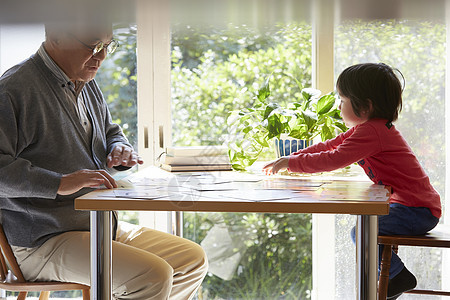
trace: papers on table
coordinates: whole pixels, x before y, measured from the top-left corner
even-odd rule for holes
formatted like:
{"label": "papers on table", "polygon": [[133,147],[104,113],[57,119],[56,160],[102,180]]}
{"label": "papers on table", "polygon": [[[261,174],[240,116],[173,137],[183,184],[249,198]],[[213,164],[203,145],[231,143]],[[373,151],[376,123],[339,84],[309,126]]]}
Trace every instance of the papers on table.
{"label": "papers on table", "polygon": [[243,174],[236,172],[216,173],[200,172],[196,173],[171,174],[166,177],[142,177],[118,180],[119,188],[111,191],[111,197],[138,199],[168,199],[176,201],[191,201],[213,199],[234,199],[242,201],[306,201],[310,199],[329,201],[360,199],[370,199],[382,201],[386,201],[389,194],[384,186],[376,186],[369,182],[362,182],[356,186],[352,185],[351,191],[345,182],[324,180],[318,180],[295,178],[288,178],[272,176]]}
{"label": "papers on table", "polygon": [[121,180],[116,180],[116,183],[118,187],[119,188],[123,189],[128,188],[132,188],[134,187],[133,183],[126,179],[119,179]]}
{"label": "papers on table", "polygon": [[275,178],[271,180],[265,180],[263,183],[263,188],[273,190],[296,190],[300,191],[305,190],[314,191],[321,187],[324,184],[329,182],[319,181],[315,181],[300,179],[291,179],[279,178]]}
{"label": "papers on table", "polygon": [[112,191],[115,197],[122,198],[143,199],[155,199],[168,196],[170,194],[165,191],[161,191],[156,189],[149,190],[135,189],[117,189]]}

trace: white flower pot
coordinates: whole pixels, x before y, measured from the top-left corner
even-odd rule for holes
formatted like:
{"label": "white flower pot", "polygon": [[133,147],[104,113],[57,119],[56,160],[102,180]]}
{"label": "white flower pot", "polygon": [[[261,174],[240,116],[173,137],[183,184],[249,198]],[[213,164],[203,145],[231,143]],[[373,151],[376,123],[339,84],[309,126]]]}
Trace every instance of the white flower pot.
{"label": "white flower pot", "polygon": [[283,156],[286,156],[312,145],[312,140],[302,140],[290,137],[286,134],[282,134],[279,139],[274,137],[274,141],[277,158],[279,158]]}

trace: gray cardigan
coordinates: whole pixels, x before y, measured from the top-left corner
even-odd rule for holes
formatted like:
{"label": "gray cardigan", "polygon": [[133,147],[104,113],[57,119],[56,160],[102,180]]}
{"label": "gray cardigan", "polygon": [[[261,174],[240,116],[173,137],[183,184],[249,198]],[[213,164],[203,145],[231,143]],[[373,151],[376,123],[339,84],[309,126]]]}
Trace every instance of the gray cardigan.
{"label": "gray cardigan", "polygon": [[82,169],[106,169],[106,158],[117,142],[129,145],[119,126],[113,123],[105,101],[95,81],[87,82],[82,91],[93,129],[92,139],[88,138],[80,122],[74,104],[70,103],[64,93],[64,84],[46,66],[40,56],[35,54],[29,59],[7,71],[0,79],[0,198],[1,220],[10,245],[25,247],[37,247],[53,236],[69,231],[89,231],[89,211],[74,211],[74,198],[90,190],[85,189],[73,195],[67,196],[56,195],[62,175]]}

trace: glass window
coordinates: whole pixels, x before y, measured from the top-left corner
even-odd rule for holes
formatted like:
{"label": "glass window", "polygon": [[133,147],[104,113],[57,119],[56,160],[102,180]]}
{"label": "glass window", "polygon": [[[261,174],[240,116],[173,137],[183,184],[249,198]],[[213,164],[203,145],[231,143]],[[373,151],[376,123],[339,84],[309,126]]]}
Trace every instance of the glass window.
{"label": "glass window", "polygon": [[[110,110],[113,121],[121,126],[124,133],[134,148],[138,150],[137,137],[137,81],[136,40],[137,28],[136,24],[115,24],[113,27],[113,37],[119,42],[119,46],[114,53],[108,54],[97,74],[95,78],[102,92]],[[125,221],[135,224],[139,224],[139,213],[135,211],[118,211],[119,219]],[[118,176],[124,176],[128,173],[118,174]]]}
{"label": "glass window", "polygon": [[[444,1],[437,1],[434,6],[422,6],[419,1],[409,2],[413,5],[403,5],[406,1],[394,1],[392,10],[388,12],[377,10],[364,6],[348,9],[351,1],[343,1],[341,20],[335,27],[335,74],[337,78],[341,71],[352,64],[368,62],[383,62],[400,70],[405,77],[406,83],[403,94],[403,109],[396,124],[411,147],[430,178],[433,185],[441,195],[441,202],[445,205],[445,174],[446,170],[445,157],[445,113],[446,29],[444,15]],[[356,224],[356,217],[337,215],[336,221],[336,247],[336,299],[351,299],[354,295],[354,247],[350,239],[350,229]],[[418,278],[418,287],[440,289],[441,267],[441,249],[424,249],[401,247],[400,254],[405,264]],[[421,299],[421,296],[405,295],[401,299]],[[426,260],[427,272],[423,269]]]}
{"label": "glass window", "polygon": [[[273,98],[280,103],[289,102],[291,97],[300,92],[296,84],[287,74],[293,75],[306,87],[311,87],[311,23],[301,16],[294,15],[295,11],[305,13],[309,11],[309,2],[293,1],[212,1],[208,2],[196,1],[207,5],[197,8],[187,8],[182,5],[184,15],[180,13],[178,3],[172,9],[171,36],[172,136],[173,146],[221,145],[227,137],[226,119],[231,111],[252,106],[255,94],[268,76],[272,73],[271,89]],[[311,233],[311,215],[298,214],[201,213],[184,213],[183,236],[202,245],[210,259],[210,269],[197,296],[202,299],[309,299],[312,286]]]}
{"label": "glass window", "polygon": [[[296,86],[286,74],[294,75],[305,87],[311,86],[311,25],[303,21],[277,19],[277,14],[291,7],[284,5],[272,5],[261,12],[263,4],[248,7],[250,13],[239,18],[234,16],[234,12],[242,12],[243,6],[230,1],[223,8],[218,1],[211,1],[217,5],[201,9],[194,15],[203,21],[196,19],[178,18],[178,9],[173,9],[174,15],[171,22],[172,40],[172,70],[171,74],[172,90],[172,138],[174,146],[221,145],[227,135],[226,120],[231,111],[251,106],[255,94],[266,78],[271,74],[275,77],[272,90],[273,98],[280,102],[287,102],[292,95],[297,92]],[[214,22],[211,17],[219,9],[229,10],[233,17],[220,13]],[[263,12],[267,13],[270,9],[274,10],[273,20],[267,20]],[[199,16],[203,12],[206,20]],[[257,9],[257,13],[252,12],[252,8]]]}
{"label": "glass window", "polygon": [[136,57],[136,38],[137,28],[136,24],[114,24],[113,37],[119,42],[119,46],[113,54],[108,54],[97,74],[96,79],[108,104],[114,122],[120,125],[133,147],[137,150],[137,79],[136,74],[137,70]]}

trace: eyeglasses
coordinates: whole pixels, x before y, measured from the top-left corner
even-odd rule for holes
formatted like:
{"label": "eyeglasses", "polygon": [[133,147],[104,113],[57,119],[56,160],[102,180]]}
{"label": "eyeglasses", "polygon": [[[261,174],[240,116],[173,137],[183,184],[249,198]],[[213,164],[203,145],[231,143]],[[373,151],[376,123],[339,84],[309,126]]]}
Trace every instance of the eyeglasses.
{"label": "eyeglasses", "polygon": [[117,48],[119,47],[119,43],[116,40],[112,39],[108,44],[102,43],[104,42],[99,42],[93,46],[88,45],[80,40],[75,36],[72,34],[70,34],[71,36],[83,45],[91,50],[92,50],[92,55],[95,56],[99,53],[104,49],[106,49],[107,53],[110,54],[114,53]]}

